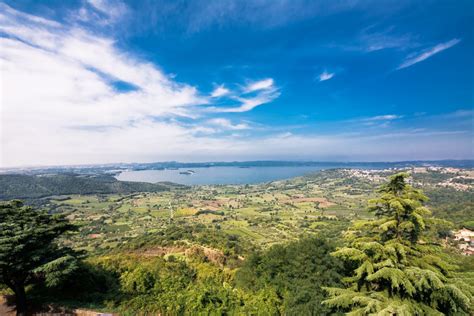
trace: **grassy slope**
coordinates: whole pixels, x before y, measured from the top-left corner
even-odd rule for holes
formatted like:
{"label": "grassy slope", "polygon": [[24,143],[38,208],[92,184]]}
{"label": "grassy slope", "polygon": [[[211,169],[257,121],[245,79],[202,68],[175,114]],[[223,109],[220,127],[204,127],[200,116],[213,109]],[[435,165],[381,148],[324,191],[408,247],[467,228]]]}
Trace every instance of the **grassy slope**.
{"label": "grassy slope", "polygon": [[98,176],[94,177],[71,174],[67,174],[39,176],[5,174],[0,176],[0,200],[15,199],[29,199],[38,198],[56,195],[77,194],[85,195],[88,194],[108,194],[142,192],[157,192],[169,190],[172,185],[160,183],[155,184],[134,182],[125,182],[119,181],[110,176]]}

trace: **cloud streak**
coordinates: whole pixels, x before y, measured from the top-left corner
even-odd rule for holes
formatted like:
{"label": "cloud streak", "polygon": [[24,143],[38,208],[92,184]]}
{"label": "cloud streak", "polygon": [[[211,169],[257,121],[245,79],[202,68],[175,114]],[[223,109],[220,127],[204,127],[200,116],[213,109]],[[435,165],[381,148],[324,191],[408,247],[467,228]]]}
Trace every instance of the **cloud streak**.
{"label": "cloud streak", "polygon": [[404,116],[392,114],[386,114],[388,115],[383,115],[375,116],[364,119],[362,120],[367,121],[380,121],[393,120],[402,118]]}
{"label": "cloud streak", "polygon": [[[228,106],[222,107],[210,107],[205,110],[209,112],[232,113],[238,113],[250,111],[259,106],[271,102],[280,96],[279,88],[275,86],[274,80],[271,78],[250,82],[246,86],[242,87],[240,91],[236,91],[230,100],[236,101],[240,104],[239,106],[229,107]],[[226,94],[230,93],[229,90]]]}
{"label": "cloud streak", "polygon": [[[258,0],[249,2],[213,0],[193,2],[181,0],[171,1],[163,1],[159,0],[150,2],[148,8],[141,13],[144,17],[152,22],[151,27],[156,28],[168,23],[170,15],[175,27],[181,28],[188,33],[202,32],[212,28],[219,28],[228,25],[249,25],[263,29],[271,29],[288,24],[334,13],[344,12],[356,8],[368,7],[371,2],[349,0],[331,1],[313,1],[307,0],[285,1]],[[382,6],[387,10],[394,10],[393,6]]]}
{"label": "cloud streak", "polygon": [[225,130],[243,130],[251,128],[248,124],[244,123],[233,124],[229,119],[221,118],[215,118],[207,121],[207,125],[214,126],[221,128]]}
{"label": "cloud streak", "polygon": [[462,40],[458,39],[452,39],[452,40],[442,43],[435,45],[435,46],[421,52],[410,55],[398,66],[397,70],[407,68],[425,60],[431,57],[436,54],[437,54],[458,44]]}
{"label": "cloud streak", "polygon": [[274,80],[272,78],[268,78],[266,79],[250,83],[243,89],[245,93],[249,93],[251,92],[263,90],[267,90],[273,88],[274,84]]}
{"label": "cloud streak", "polygon": [[122,2],[118,0],[87,0],[87,3],[104,16],[105,16],[111,21],[109,22],[114,22],[118,20],[129,12],[129,8]]}
{"label": "cloud streak", "polygon": [[326,71],[322,72],[319,76],[319,80],[320,82],[329,80],[334,77],[335,73],[330,73]]}
{"label": "cloud streak", "polygon": [[211,97],[214,98],[218,98],[226,95],[230,93],[230,90],[228,89],[223,85],[220,85],[214,89],[211,94]]}

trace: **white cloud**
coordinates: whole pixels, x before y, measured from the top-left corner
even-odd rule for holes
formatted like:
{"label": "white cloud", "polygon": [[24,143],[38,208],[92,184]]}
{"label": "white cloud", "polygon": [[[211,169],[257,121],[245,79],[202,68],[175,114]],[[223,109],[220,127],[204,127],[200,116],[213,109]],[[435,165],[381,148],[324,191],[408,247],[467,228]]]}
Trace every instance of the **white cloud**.
{"label": "white cloud", "polygon": [[451,113],[445,114],[442,115],[446,118],[466,117],[474,119],[474,110],[458,110],[456,111]]}
{"label": "white cloud", "polygon": [[[279,88],[274,85],[274,81],[271,77],[263,80],[252,82],[243,87],[240,95],[233,95],[231,100],[237,101],[241,105],[233,107],[210,107],[206,110],[210,112],[235,113],[246,112],[251,110],[261,105],[266,104],[271,102],[280,96]],[[253,93],[250,95],[248,94]]]}
{"label": "white cloud", "polygon": [[388,49],[392,49],[401,50],[412,49],[420,46],[418,38],[416,35],[409,33],[400,33],[394,25],[380,30],[380,24],[372,24],[360,31],[353,39],[349,39],[341,43],[335,42],[329,44],[329,47],[341,48],[342,50],[364,52],[368,53]]}
{"label": "white cloud", "polygon": [[401,69],[409,67],[415,64],[425,60],[434,55],[447,49],[452,47],[457,44],[462,40],[459,39],[452,39],[450,41],[438,44],[435,46],[421,52],[414,54],[410,55],[401,63],[397,69]]}
{"label": "white cloud", "polygon": [[392,26],[382,30],[374,30],[378,25],[370,25],[370,26],[362,30],[358,36],[358,40],[360,44],[360,49],[364,51],[369,52],[377,51],[385,49],[393,49],[404,50],[409,48],[413,48],[419,46],[419,44],[416,37],[409,33],[401,34],[396,32],[396,28]]}
{"label": "white cloud", "polygon": [[244,90],[245,93],[255,92],[253,91],[267,90],[273,88],[274,84],[274,80],[271,78],[266,78],[268,79],[260,80],[261,81],[252,82],[246,85],[243,90]]}
{"label": "white cloud", "polygon": [[279,91],[275,89],[270,89],[254,97],[247,98],[241,97],[235,99],[242,103],[239,107],[217,108],[212,108],[214,112],[233,113],[246,112],[251,110],[259,106],[264,104],[269,103],[275,99],[280,95]]}
{"label": "white cloud", "polygon": [[[152,118],[171,116],[195,116],[194,106],[208,103],[194,87],[172,81],[160,70],[151,64],[134,58],[116,49],[113,40],[92,35],[81,29],[71,29],[48,20],[32,18],[4,5],[7,9],[0,12],[0,30],[9,37],[0,37],[0,53],[2,86],[1,119],[2,144],[0,165],[44,163],[78,160],[90,161],[89,155],[117,155],[115,159],[122,159],[117,148],[109,148],[115,143],[122,143],[126,148],[135,146],[135,142],[125,142],[133,134],[138,135],[141,129],[160,139],[165,146],[171,137],[186,137],[190,132],[176,124],[155,122]],[[137,87],[135,91],[124,93],[114,88],[113,81],[125,81]],[[127,156],[134,150],[122,149]]]}
{"label": "white cloud", "polygon": [[335,74],[334,73],[330,73],[326,71],[323,71],[319,76],[319,80],[320,82],[328,80],[334,77]]}
{"label": "white cloud", "polygon": [[230,92],[229,88],[228,90],[224,85],[220,85],[216,87],[211,94],[211,97],[216,98],[224,96],[229,94]]}
{"label": "white cloud", "polygon": [[215,119],[211,119],[206,122],[208,125],[215,126],[221,128],[225,130],[243,130],[251,128],[248,124],[244,123],[233,124],[230,120],[223,118],[213,118]]}
{"label": "white cloud", "polygon": [[396,120],[403,118],[403,115],[387,114],[386,115],[382,115],[364,118],[360,119],[356,119],[355,122],[362,122],[364,127],[365,126],[369,126],[379,128],[386,128],[390,127],[393,121]]}
{"label": "white cloud", "polygon": [[262,30],[285,26],[289,23],[294,23],[355,9],[361,12],[368,11],[379,14],[386,12],[392,14],[407,5],[399,1],[395,4],[374,5],[371,1],[345,0],[331,1],[291,1],[287,0],[279,1],[269,0],[247,1],[234,1],[209,0],[205,1],[177,1],[153,1],[147,1],[147,10],[143,10],[144,16],[151,20],[151,27],[156,28],[169,21],[171,15],[175,30],[183,30],[190,33],[231,25],[250,27]]}
{"label": "white cloud", "polygon": [[364,119],[362,120],[369,121],[375,121],[392,120],[399,119],[403,117],[404,116],[399,115],[390,114],[386,115],[383,115],[375,116]]}
{"label": "white cloud", "polygon": [[116,20],[128,13],[128,7],[124,3],[118,0],[87,0],[88,3],[95,9],[112,20]]}

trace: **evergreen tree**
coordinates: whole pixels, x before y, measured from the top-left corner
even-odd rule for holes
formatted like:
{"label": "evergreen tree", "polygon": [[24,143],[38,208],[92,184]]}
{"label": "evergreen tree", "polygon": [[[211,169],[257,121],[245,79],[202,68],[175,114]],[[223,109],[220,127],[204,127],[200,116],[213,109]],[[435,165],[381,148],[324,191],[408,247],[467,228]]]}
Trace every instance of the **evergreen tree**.
{"label": "evergreen tree", "polygon": [[340,284],[340,276],[339,271],[341,267],[338,261],[329,254],[335,249],[328,241],[320,237],[307,237],[285,245],[276,245],[262,253],[255,253],[246,260],[243,266],[236,274],[236,284],[241,288],[253,291],[257,293],[275,291],[277,297],[282,298],[281,307],[281,314],[288,315],[329,315],[332,311],[330,307],[320,304],[326,296],[322,286],[336,286]]}
{"label": "evergreen tree", "polygon": [[380,187],[380,197],[370,202],[370,211],[375,214],[376,219],[356,222],[345,236],[349,246],[336,250],[333,255],[343,260],[353,271],[350,277],[345,278],[346,288],[326,288],[330,298],[323,302],[332,307],[347,311],[349,315],[461,315],[470,313],[473,294],[472,288],[461,280],[454,278],[454,267],[442,258],[442,248],[428,231],[437,223],[429,217],[430,211],[422,205],[428,200],[424,194],[407,183],[408,174],[400,173],[391,177],[389,183]]}
{"label": "evergreen tree", "polygon": [[37,281],[43,281],[48,285],[57,285],[66,274],[72,272],[76,266],[76,261],[64,248],[60,249],[54,242],[57,237],[72,227],[64,217],[57,215],[50,215],[43,211],[33,209],[23,205],[21,201],[12,201],[7,203],[0,204],[0,282],[8,286],[15,294],[17,315],[25,315],[27,307],[25,287]]}

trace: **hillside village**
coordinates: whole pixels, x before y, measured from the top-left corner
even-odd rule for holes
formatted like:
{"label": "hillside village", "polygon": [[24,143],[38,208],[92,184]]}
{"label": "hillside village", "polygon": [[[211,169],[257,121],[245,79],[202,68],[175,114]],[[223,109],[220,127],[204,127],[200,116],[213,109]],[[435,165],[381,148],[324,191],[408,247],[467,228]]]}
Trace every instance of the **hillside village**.
{"label": "hillside village", "polygon": [[470,229],[463,228],[463,229],[456,231],[453,232],[453,240],[457,242],[457,246],[461,251],[464,255],[474,255],[474,231],[468,230]]}

